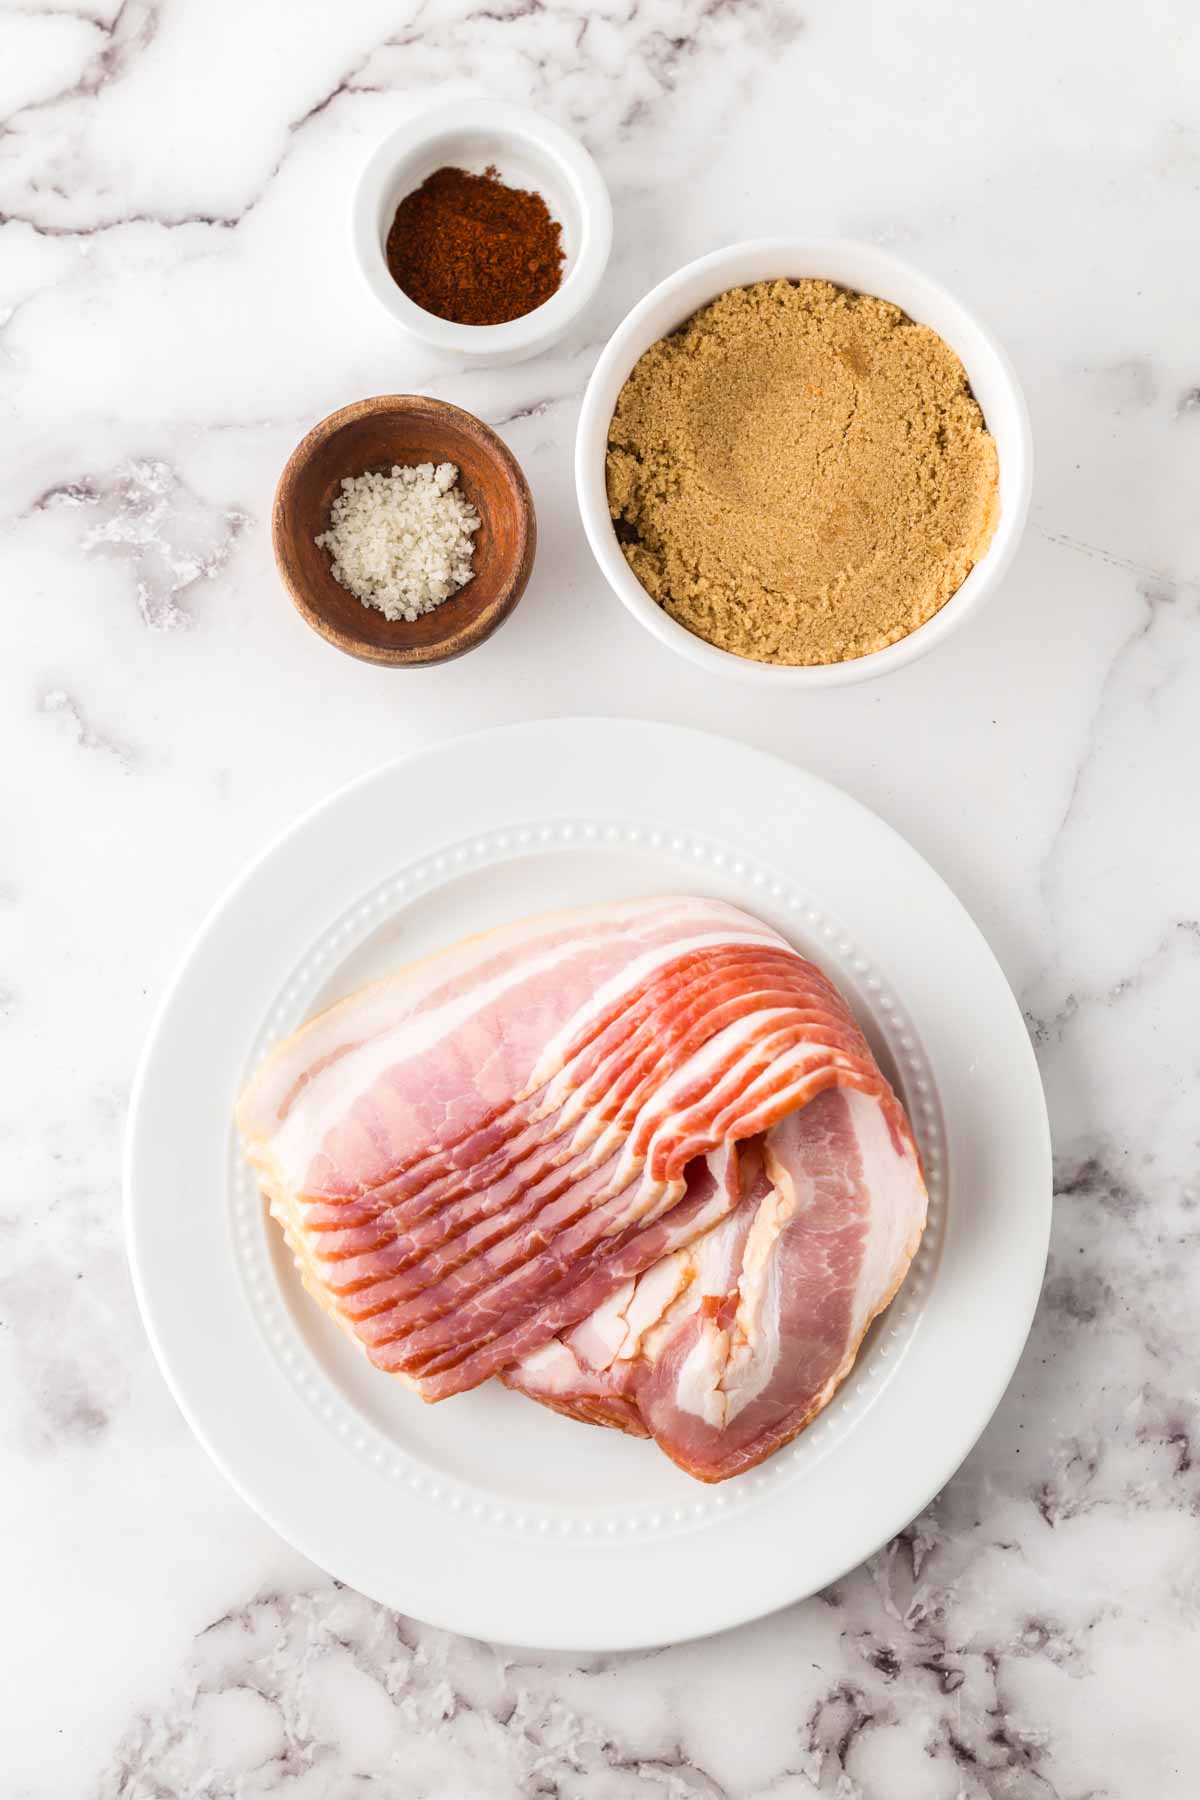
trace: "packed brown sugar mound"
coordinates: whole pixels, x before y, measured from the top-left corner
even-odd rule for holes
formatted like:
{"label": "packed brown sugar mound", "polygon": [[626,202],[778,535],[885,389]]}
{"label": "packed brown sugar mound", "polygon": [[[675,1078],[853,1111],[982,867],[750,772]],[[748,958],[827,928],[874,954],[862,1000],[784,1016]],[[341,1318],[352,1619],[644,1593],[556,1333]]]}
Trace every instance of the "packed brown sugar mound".
{"label": "packed brown sugar mound", "polygon": [[730,290],[643,354],[619,397],[609,433],[607,479],[610,510],[630,568],[653,598],[688,630],[727,651],[768,663],[815,664],[848,660],[888,646],[923,624],[951,597],[987,548],[999,516],[997,452],[958,358],[940,337],[887,302],[815,280],[765,282]]}

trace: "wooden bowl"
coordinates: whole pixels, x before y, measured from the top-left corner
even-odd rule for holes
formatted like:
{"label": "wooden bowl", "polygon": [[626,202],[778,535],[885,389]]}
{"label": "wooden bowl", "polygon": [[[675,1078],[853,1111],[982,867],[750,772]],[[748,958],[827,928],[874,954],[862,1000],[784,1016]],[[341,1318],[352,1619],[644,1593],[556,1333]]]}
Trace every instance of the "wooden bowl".
{"label": "wooden bowl", "polygon": [[[389,395],[363,400],[335,411],[310,431],[288,459],[275,493],[272,521],[273,548],[279,572],[297,609],[311,627],[343,652],[367,661],[394,666],[420,666],[453,659],[484,641],[514,609],[528,581],[536,549],[536,519],[529,487],[512,453],[488,426],[457,407],[423,396]],[[460,487],[482,521],[473,543],[473,577],[459,592],[413,622],[388,620],[377,608],[364,604],[334,579],[329,552],[314,541],[328,526],[331,507],[343,477],[389,471],[393,465],[449,462],[458,466]]]}

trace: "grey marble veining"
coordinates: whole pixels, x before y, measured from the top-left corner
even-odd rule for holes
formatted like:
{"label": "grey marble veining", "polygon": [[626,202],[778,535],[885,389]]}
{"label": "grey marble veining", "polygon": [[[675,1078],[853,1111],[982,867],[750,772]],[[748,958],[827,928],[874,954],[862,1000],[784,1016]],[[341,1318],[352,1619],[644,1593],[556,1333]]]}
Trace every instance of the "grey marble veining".
{"label": "grey marble veining", "polygon": [[[161,1800],[271,1795],[573,1800],[1189,1800],[1200,1768],[1199,1106],[1200,856],[1194,777],[1200,695],[1200,345],[1196,332],[1200,23],[1184,3],[996,8],[639,0],[593,6],[439,0],[212,8],[191,0],[35,4],[0,8],[0,574],[5,781],[0,856],[0,1517],[10,1554],[0,1686],[5,1800]],[[894,822],[948,878],[988,933],[1022,1002],[1047,1085],[1057,1152],[1055,1227],[1044,1297],[1017,1379],[966,1466],[903,1536],[824,1595],[713,1641],[625,1657],[534,1656],[449,1638],[339,1588],[261,1526],[210,1467],[165,1392],[136,1318],[120,1233],[119,1140],[136,1055],[162,985],[210,903],[267,836],[339,783],[397,752],[471,727],[541,714],[605,711],[704,725],[770,748],[843,784]],[[957,289],[1001,335],[1028,390],[1039,457],[1033,518],[1005,591],[958,640],[884,684],[791,703],[715,683],[657,650],[614,602],[592,566],[574,508],[569,455],[579,397],[604,336],[644,289],[687,258],[739,236],[853,233],[896,249]],[[537,573],[519,612],[487,649],[446,670],[398,678],[339,660],[291,614],[273,572],[266,524],[277,471],[307,425],[344,400],[409,387],[462,403],[498,425],[530,474],[542,529]],[[425,100],[484,91],[539,106],[582,135],[603,165],[617,209],[613,262],[596,307],[552,354],[516,368],[464,372],[399,342],[358,281],[345,240],[348,189],[374,141]]]}

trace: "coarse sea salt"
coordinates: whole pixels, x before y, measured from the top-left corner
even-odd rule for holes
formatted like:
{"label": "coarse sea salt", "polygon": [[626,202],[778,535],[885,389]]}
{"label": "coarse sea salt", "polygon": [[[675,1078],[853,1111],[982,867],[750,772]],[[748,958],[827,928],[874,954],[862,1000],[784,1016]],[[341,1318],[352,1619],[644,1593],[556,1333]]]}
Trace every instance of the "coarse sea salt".
{"label": "coarse sea salt", "polygon": [[412,621],[436,608],[471,580],[473,537],[480,527],[479,515],[457,486],[459,468],[448,463],[393,466],[389,474],[369,473],[343,479],[331,509],[329,527],[314,540],[330,552],[334,578],[365,605],[377,608],[389,619]]}

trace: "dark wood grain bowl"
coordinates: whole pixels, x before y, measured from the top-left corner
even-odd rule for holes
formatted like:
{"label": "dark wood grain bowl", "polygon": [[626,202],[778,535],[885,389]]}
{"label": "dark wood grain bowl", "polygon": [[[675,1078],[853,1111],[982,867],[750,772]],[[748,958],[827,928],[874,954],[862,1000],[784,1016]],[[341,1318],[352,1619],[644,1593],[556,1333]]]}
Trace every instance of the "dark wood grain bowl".
{"label": "dark wood grain bowl", "polygon": [[[529,579],[536,548],[536,519],[531,495],[522,471],[506,445],[482,421],[454,406],[422,396],[390,395],[366,399],[337,410],[314,427],[291,454],[278,483],[272,514],[273,547],[278,569],[293,602],[308,624],[336,648],[365,661],[399,667],[423,666],[456,658],[485,640],[514,609]],[[391,470],[392,466],[450,461],[459,468],[459,486],[482,520],[473,545],[473,577],[459,592],[413,622],[388,620],[377,608],[365,605],[333,578],[329,554],[314,541],[328,526],[331,506],[344,477]]]}

